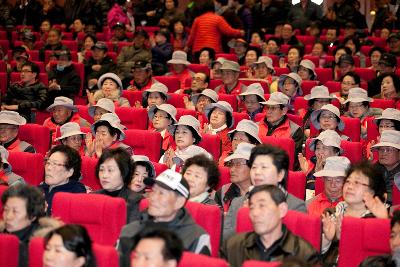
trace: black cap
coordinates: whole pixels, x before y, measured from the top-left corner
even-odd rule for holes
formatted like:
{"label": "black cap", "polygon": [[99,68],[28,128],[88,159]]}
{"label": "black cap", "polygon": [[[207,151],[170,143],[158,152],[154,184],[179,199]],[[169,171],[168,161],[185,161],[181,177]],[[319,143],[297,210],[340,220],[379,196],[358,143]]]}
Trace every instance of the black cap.
{"label": "black cap", "polygon": [[397,33],[391,33],[388,38],[387,41],[388,42],[390,42],[391,39],[394,38],[398,40],[400,40],[400,32],[395,32]]}
{"label": "black cap", "polygon": [[29,31],[23,31],[21,34],[21,39],[23,40],[27,40],[35,42],[36,38],[33,32]]}
{"label": "black cap", "polygon": [[67,56],[70,60],[71,58],[71,54],[69,50],[56,50],[58,51],[54,51],[52,55],[53,56],[54,56],[58,58],[62,56]]}
{"label": "black cap", "polygon": [[139,61],[135,61],[133,67],[132,65],[132,69],[138,68],[143,69],[151,69],[152,67],[151,68],[151,63],[149,61],[143,60],[137,60]]}
{"label": "black cap", "polygon": [[149,38],[149,37],[148,33],[144,30],[143,29],[139,29],[139,30],[135,32],[134,36],[136,37],[137,36],[142,36],[147,39]]}
{"label": "black cap", "polygon": [[353,65],[355,64],[354,61],[353,57],[351,55],[345,54],[341,56],[340,57],[338,63],[339,67],[342,63],[347,63]]}
{"label": "black cap", "polygon": [[394,55],[387,53],[385,53],[381,55],[379,62],[379,64],[383,64],[387,66],[394,67],[397,65],[397,59]]}
{"label": "black cap", "polygon": [[104,42],[99,41],[93,46],[92,46],[91,50],[98,49],[105,51],[109,50],[108,49],[107,44]]}
{"label": "black cap", "polygon": [[118,22],[112,26],[112,29],[114,29],[118,27],[121,28],[126,29],[126,28],[125,24],[121,23],[122,22]]}

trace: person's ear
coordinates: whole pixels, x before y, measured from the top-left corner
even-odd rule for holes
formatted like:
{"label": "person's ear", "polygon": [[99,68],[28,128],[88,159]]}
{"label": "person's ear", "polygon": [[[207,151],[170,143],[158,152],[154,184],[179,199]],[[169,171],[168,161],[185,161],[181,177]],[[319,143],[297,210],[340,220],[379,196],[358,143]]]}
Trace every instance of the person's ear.
{"label": "person's ear", "polygon": [[285,177],[285,175],[286,171],[282,170],[278,173],[278,182],[280,183]]}
{"label": "person's ear", "polygon": [[85,258],[82,256],[76,258],[74,264],[75,262],[74,267],[76,266],[76,267],[80,266],[84,266],[86,262]]}
{"label": "person's ear", "polygon": [[186,202],[186,198],[180,195],[178,195],[174,205],[175,205],[175,210],[178,210],[182,208],[182,206],[183,208]]}
{"label": "person's ear", "polygon": [[278,206],[278,207],[280,214],[280,218],[283,219],[286,215],[288,211],[288,204],[285,202],[281,203]]}
{"label": "person's ear", "polygon": [[167,264],[164,266],[169,267],[174,267],[178,266],[178,264],[176,260],[174,259],[170,259],[165,262]]}
{"label": "person's ear", "polygon": [[286,106],[281,110],[283,111],[283,115],[286,115],[288,111],[288,107]]}

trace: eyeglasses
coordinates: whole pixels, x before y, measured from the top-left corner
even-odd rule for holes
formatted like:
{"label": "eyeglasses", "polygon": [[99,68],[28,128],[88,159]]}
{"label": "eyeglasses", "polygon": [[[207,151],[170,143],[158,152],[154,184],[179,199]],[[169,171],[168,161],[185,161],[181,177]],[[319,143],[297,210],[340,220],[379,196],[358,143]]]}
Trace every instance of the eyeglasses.
{"label": "eyeglasses", "polygon": [[279,106],[266,106],[266,110],[269,111],[273,112],[281,109],[281,107]]}
{"label": "eyeglasses", "polygon": [[399,150],[393,147],[379,147],[378,150],[379,153],[393,153],[398,151]]}
{"label": "eyeglasses", "polygon": [[225,165],[225,166],[230,167],[239,167],[245,165],[247,165],[247,162],[245,161],[228,161],[230,162],[226,162]]}
{"label": "eyeglasses", "polygon": [[49,160],[50,159],[45,159],[45,161],[44,162],[46,167],[66,167],[66,165],[64,164],[54,162]]}
{"label": "eyeglasses", "polygon": [[283,85],[292,85],[296,83],[294,81],[286,80],[283,82]]}
{"label": "eyeglasses", "polygon": [[349,109],[353,109],[360,108],[364,106],[363,104],[352,104],[354,105],[349,104]]}
{"label": "eyeglasses", "polygon": [[320,118],[323,119],[332,120],[336,119],[336,116],[334,115],[321,115]]}
{"label": "eyeglasses", "polygon": [[346,185],[354,185],[356,187],[364,186],[369,187],[369,184],[358,182],[360,181],[355,181],[347,180],[343,183]]}
{"label": "eyeglasses", "polygon": [[0,131],[4,131],[9,130],[17,129],[18,127],[11,125],[4,125],[0,126]]}
{"label": "eyeglasses", "polygon": [[333,177],[326,177],[324,178],[326,182],[328,182],[333,183],[331,182],[338,183],[343,183],[344,181],[344,179],[343,178]]}
{"label": "eyeglasses", "polygon": [[168,117],[160,115],[154,115],[153,119],[167,119]]}

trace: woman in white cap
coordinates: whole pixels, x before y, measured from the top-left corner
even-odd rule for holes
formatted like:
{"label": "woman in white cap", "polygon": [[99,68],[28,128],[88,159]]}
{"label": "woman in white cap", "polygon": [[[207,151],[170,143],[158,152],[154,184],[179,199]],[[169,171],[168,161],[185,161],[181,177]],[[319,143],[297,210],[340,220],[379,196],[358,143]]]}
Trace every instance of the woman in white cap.
{"label": "woman in white cap", "polygon": [[260,113],[264,113],[264,106],[261,102],[266,102],[266,100],[264,96],[264,91],[260,83],[254,83],[249,85],[247,91],[244,91],[246,92],[240,94],[241,100],[244,104],[244,110],[242,110],[242,112],[248,114],[251,120],[255,121],[255,116]]}
{"label": "woman in white cap", "polygon": [[352,118],[359,118],[361,123],[361,139],[364,140],[367,138],[367,119],[372,117],[381,116],[382,110],[378,108],[370,108],[370,102],[373,102],[373,99],[369,97],[367,91],[361,88],[356,87],[349,90],[349,94],[347,100],[342,103],[347,106],[347,112],[343,115]]}
{"label": "woman in white cap", "polygon": [[24,179],[20,176],[12,172],[12,167],[10,163],[8,161],[9,152],[2,146],[0,146],[0,185],[13,186],[19,184],[25,184],[25,183]]}
{"label": "woman in white cap", "polygon": [[80,127],[77,123],[73,122],[68,122],[60,127],[61,136],[55,139],[58,141],[62,144],[66,145],[74,149],[82,156],[85,154],[85,150],[84,141],[86,134],[81,131]]}
{"label": "woman in white cap", "polygon": [[149,126],[149,130],[153,130],[160,133],[162,137],[162,154],[169,149],[169,148],[173,143],[173,136],[168,132],[168,127],[177,122],[176,117],[177,111],[175,107],[169,104],[163,104],[159,105],[154,105],[149,109],[148,114],[150,122],[151,120],[152,127]]}
{"label": "woman in white cap", "polygon": [[272,59],[267,56],[260,56],[257,61],[252,64],[252,70],[255,74],[253,76],[252,72],[248,72],[248,79],[249,78],[262,79],[267,82],[269,86],[278,78],[272,75],[275,74],[275,70],[273,66],[273,62]]}
{"label": "woman in white cap", "polygon": [[112,100],[107,98],[102,98],[94,105],[89,107],[88,112],[89,115],[93,118],[94,122],[98,121],[101,117],[103,114],[110,113],[115,113],[115,106]]}
{"label": "woman in white cap", "polygon": [[130,107],[129,101],[125,98],[121,96],[123,88],[122,82],[120,78],[116,74],[112,73],[105,73],[97,80],[97,85],[99,89],[94,93],[87,91],[88,100],[90,105],[95,105],[97,101],[98,101],[102,98],[106,98],[111,99],[116,107]]}
{"label": "woman in white cap", "polygon": [[142,105],[139,104],[141,103],[135,103],[135,107],[139,108],[143,106],[144,107],[149,109],[153,106],[158,105],[165,104],[169,98],[168,91],[168,89],[164,84],[160,83],[153,83],[150,88],[144,91],[143,90],[142,97],[143,95]]}
{"label": "woman in white cap", "polygon": [[210,89],[204,89],[201,93],[197,94],[191,96],[191,101],[185,101],[185,98],[184,98],[186,109],[196,110],[196,116],[202,126],[206,121],[206,118],[204,114],[204,110],[206,106],[212,103],[216,103],[217,102],[219,97],[217,93],[214,90]]}
{"label": "woman in white cap", "polygon": [[307,59],[303,59],[300,63],[298,68],[297,73],[301,78],[303,80],[316,80],[317,76],[315,72],[315,65],[312,61]]}
{"label": "woman in white cap", "polygon": [[0,145],[7,149],[8,151],[13,152],[21,152],[36,153],[35,148],[30,144],[26,142],[19,139],[18,135],[19,127],[26,124],[26,120],[24,117],[20,116],[18,112],[12,111],[0,111]]}
{"label": "woman in white cap", "polygon": [[319,109],[323,106],[327,104],[330,104],[334,97],[329,94],[329,90],[326,86],[320,85],[322,86],[316,86],[311,89],[311,93],[305,96],[304,97],[305,100],[308,100],[307,105],[308,103],[308,108],[306,109],[299,109],[297,112],[298,115],[303,118],[303,130],[306,138],[310,137],[310,117],[312,112]]}
{"label": "woman in white cap", "polygon": [[160,163],[164,163],[170,168],[174,170],[177,166],[176,162],[174,162],[177,158],[186,159],[190,157],[189,154],[194,153],[198,154],[202,153],[207,155],[212,158],[210,154],[204,149],[196,145],[201,141],[200,126],[200,122],[194,117],[190,115],[185,115],[181,116],[178,122],[170,126],[168,130],[173,135],[176,146],[176,149],[169,148],[160,159]]}
{"label": "woman in white cap", "polygon": [[347,169],[350,167],[351,163],[349,159],[345,157],[341,156],[332,156],[327,158],[323,169],[313,174],[317,177],[323,177],[324,188],[322,192],[311,199],[307,203],[307,208],[308,214],[315,216],[320,217],[324,211],[328,208],[335,208],[337,204],[343,200],[343,187]]}
{"label": "woman in white cap", "polygon": [[258,135],[259,127],[256,123],[250,120],[242,119],[237,125],[235,129],[228,132],[228,136],[231,142],[232,146],[230,151],[223,151],[220,158],[219,163],[220,166],[224,166],[225,162],[225,158],[232,154],[240,143],[247,143],[255,145],[262,143]]}
{"label": "woman in white cap", "polygon": [[307,178],[306,189],[307,194],[306,198],[308,199],[314,195],[315,186],[315,180],[314,173],[322,170],[325,164],[327,158],[333,156],[338,156],[343,153],[341,146],[341,139],[338,133],[332,130],[325,130],[318,135],[318,137],[312,139],[312,141],[309,145],[310,151],[315,151],[315,155],[308,160],[304,157],[302,153],[299,153],[298,158],[300,165],[301,170],[305,173]]}
{"label": "woman in white cap", "polygon": [[170,67],[170,72],[169,72],[164,75],[169,76],[173,76],[178,78],[180,82],[181,85],[184,85],[186,80],[190,78],[191,80],[194,75],[194,71],[193,73],[188,67],[189,64],[192,64],[187,60],[187,56],[186,52],[182,51],[177,51],[173,52],[172,57],[167,63]]}
{"label": "woman in white cap", "polygon": [[151,162],[147,156],[141,155],[133,155],[132,158],[133,161],[135,166],[131,182],[130,181],[129,187],[131,190],[135,192],[144,194],[145,192],[146,185],[144,183],[144,179],[150,178],[153,179],[156,177],[156,173],[155,168],[152,162]]}
{"label": "woman in white cap", "polygon": [[204,113],[209,121],[209,124],[204,124],[203,133],[207,134],[218,135],[221,141],[221,152],[230,151],[231,149],[231,142],[228,137],[228,133],[230,129],[234,126],[233,110],[231,106],[228,102],[224,101],[218,101],[217,103],[213,103],[206,106]]}
{"label": "woman in white cap", "polygon": [[327,129],[337,131],[343,140],[351,141],[348,136],[341,133],[344,130],[345,126],[344,122],[341,118],[339,109],[335,106],[331,104],[327,104],[323,106],[318,110],[316,110],[311,113],[311,122],[316,129],[320,131],[329,130]]}
{"label": "woman in white cap", "polygon": [[184,165],[182,169],[182,176],[185,178],[189,185],[190,201],[205,204],[212,205],[216,205],[216,202],[210,197],[210,193],[212,192],[219,181],[220,175],[218,168],[215,162],[204,154],[200,154],[192,157],[186,160]]}
{"label": "woman in white cap", "polygon": [[125,135],[124,131],[126,128],[121,122],[117,115],[113,113],[106,113],[96,122],[91,126],[92,133],[95,138],[96,139],[92,140],[92,135],[88,134],[86,137],[86,142],[87,150],[86,155],[91,157],[100,158],[100,157],[105,149],[111,149],[121,147],[127,150],[128,153],[132,155],[133,153],[132,148],[121,142],[125,139]]}
{"label": "woman in white cap", "polygon": [[293,72],[288,74],[284,74],[279,77],[278,84],[278,91],[283,93],[290,98],[289,107],[290,105],[289,112],[290,113],[294,113],[294,109],[293,104],[297,96],[302,96],[303,94],[301,87],[302,80],[300,76],[296,73]]}

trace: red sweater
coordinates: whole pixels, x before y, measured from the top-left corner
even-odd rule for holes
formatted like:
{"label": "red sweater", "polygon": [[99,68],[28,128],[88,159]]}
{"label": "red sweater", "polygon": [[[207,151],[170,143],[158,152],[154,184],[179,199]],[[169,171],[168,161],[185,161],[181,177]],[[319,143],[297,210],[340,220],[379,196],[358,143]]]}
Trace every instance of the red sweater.
{"label": "red sweater", "polygon": [[222,53],[222,46],[221,42],[222,36],[240,37],[241,35],[240,30],[232,29],[222,16],[217,15],[211,12],[208,12],[200,16],[195,19],[191,29],[190,37],[187,43],[187,46],[192,48],[192,51],[195,52],[200,51],[204,47],[209,47],[214,49],[216,53]]}

